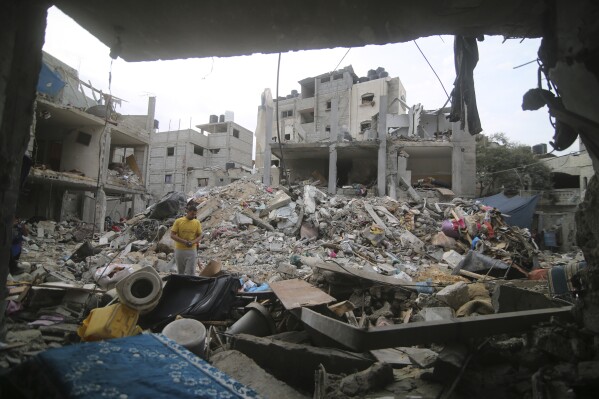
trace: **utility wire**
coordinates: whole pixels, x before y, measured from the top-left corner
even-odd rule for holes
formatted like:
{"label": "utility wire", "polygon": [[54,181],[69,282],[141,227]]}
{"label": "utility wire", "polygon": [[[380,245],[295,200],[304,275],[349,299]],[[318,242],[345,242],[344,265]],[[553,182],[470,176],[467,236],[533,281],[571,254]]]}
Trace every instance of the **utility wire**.
{"label": "utility wire", "polygon": [[351,49],[351,47],[350,47],[345,54],[341,59],[337,65],[334,69],[333,72],[335,72],[337,70],[341,63],[345,58]]}
{"label": "utility wire", "polygon": [[415,39],[414,41],[414,43],[422,55],[434,74],[437,78],[443,89],[447,97],[450,98],[450,96],[447,91],[440,78],[431,64],[417,43]]}
{"label": "utility wire", "polygon": [[546,160],[551,160],[569,156],[579,154],[586,151],[578,151],[559,156],[549,158],[545,158],[532,163],[515,167],[503,170],[492,172],[485,172],[486,175],[492,175],[519,169],[534,165],[539,164],[545,161]]}

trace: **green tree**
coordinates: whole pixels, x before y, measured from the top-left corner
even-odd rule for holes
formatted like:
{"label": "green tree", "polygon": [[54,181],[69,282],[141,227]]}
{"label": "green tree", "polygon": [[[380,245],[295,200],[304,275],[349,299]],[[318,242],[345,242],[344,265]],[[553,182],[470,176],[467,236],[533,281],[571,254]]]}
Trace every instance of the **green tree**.
{"label": "green tree", "polygon": [[504,133],[496,133],[489,136],[481,135],[477,136],[476,155],[477,182],[479,186],[479,197],[492,195],[502,191],[515,192],[522,190],[536,190],[543,191],[552,189],[551,170],[532,153],[529,147],[510,140]]}

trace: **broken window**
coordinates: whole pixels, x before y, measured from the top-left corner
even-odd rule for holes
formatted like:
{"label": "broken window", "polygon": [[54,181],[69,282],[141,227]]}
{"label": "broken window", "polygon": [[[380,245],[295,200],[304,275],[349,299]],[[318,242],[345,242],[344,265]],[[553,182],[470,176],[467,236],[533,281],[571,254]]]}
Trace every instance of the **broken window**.
{"label": "broken window", "polygon": [[330,100],[326,102],[326,110],[330,110],[331,108],[331,100]]}
{"label": "broken window", "polygon": [[76,140],[76,142],[83,145],[88,146],[90,145],[91,140],[92,136],[89,134],[79,131]]}
{"label": "broken window", "polygon": [[203,156],[203,154],[204,148],[200,146],[196,145],[194,145],[194,154],[198,155]]}
{"label": "broken window", "polygon": [[235,129],[233,129],[233,137],[238,138],[239,138],[239,130]]}
{"label": "broken window", "polygon": [[208,178],[199,178],[197,179],[198,185],[198,187],[206,187],[208,184]]}
{"label": "broken window", "polygon": [[283,118],[292,117],[293,115],[293,110],[289,110],[285,111],[282,111],[281,113],[281,117]]}
{"label": "broken window", "polygon": [[314,112],[300,112],[300,123],[304,124],[307,123],[313,123],[314,121]]}
{"label": "broken window", "polygon": [[333,79],[335,80],[339,80],[343,78],[343,74],[335,74]]}
{"label": "broken window", "polygon": [[285,136],[284,136],[286,141],[292,140],[291,139],[291,134],[285,134]]}
{"label": "broken window", "polygon": [[372,93],[367,93],[361,96],[362,100],[361,104],[364,105],[372,105],[374,102],[374,94]]}
{"label": "broken window", "polygon": [[371,126],[371,121],[364,121],[360,123],[360,134],[364,134],[366,131],[370,130]]}
{"label": "broken window", "polygon": [[330,76],[325,77],[321,78],[321,83],[325,83],[330,82]]}
{"label": "broken window", "polygon": [[220,152],[220,148],[216,148],[218,149],[210,149],[210,152],[213,154],[218,154]]}
{"label": "broken window", "polygon": [[167,156],[174,156],[174,147],[167,147]]}
{"label": "broken window", "polygon": [[330,125],[327,125],[325,128],[325,132],[329,132],[329,134],[331,130]]}
{"label": "broken window", "polygon": [[172,174],[167,174],[166,173],[164,182],[167,184],[168,184],[172,183],[172,176],[173,178]]}
{"label": "broken window", "polygon": [[279,167],[279,160],[271,160],[271,166],[274,166]]}

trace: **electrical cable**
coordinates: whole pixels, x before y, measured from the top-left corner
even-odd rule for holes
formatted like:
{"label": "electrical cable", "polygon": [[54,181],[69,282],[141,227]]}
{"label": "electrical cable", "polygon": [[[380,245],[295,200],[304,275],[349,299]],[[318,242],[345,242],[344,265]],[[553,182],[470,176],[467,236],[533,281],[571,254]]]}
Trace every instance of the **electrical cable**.
{"label": "electrical cable", "polygon": [[333,73],[335,72],[341,63],[345,58],[351,49],[351,47],[350,47],[345,54],[341,59],[335,68],[334,67]]}
{"label": "electrical cable", "polygon": [[[571,153],[554,157],[541,159],[541,160],[528,164],[515,167],[503,170],[492,172],[485,172],[486,175],[492,175],[496,174],[510,171],[515,170],[542,163],[546,160],[552,160],[582,153],[583,151],[577,151]],[[562,166],[566,164],[564,162],[564,164]]]}
{"label": "electrical cable", "polygon": [[431,64],[421,49],[416,41],[417,40],[413,40],[414,43],[420,52],[438,80],[442,87],[449,100],[450,98],[450,96],[447,91],[440,78]]}

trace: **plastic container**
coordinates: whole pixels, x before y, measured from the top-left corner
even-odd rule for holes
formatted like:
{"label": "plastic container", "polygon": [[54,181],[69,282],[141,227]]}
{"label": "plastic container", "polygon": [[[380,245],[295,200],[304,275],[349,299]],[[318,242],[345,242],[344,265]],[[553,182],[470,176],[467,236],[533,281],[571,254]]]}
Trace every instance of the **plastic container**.
{"label": "plastic container", "polygon": [[206,328],[202,323],[196,320],[181,318],[170,323],[163,329],[162,334],[179,344],[183,346],[191,352],[201,357],[205,357],[205,350]]}
{"label": "plastic container", "polygon": [[95,341],[107,339],[117,338],[134,335],[142,331],[137,326],[139,312],[124,305],[119,303],[105,307],[93,309],[77,331],[83,341]]}

